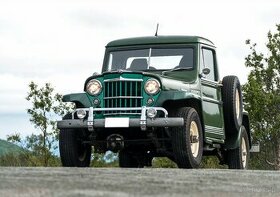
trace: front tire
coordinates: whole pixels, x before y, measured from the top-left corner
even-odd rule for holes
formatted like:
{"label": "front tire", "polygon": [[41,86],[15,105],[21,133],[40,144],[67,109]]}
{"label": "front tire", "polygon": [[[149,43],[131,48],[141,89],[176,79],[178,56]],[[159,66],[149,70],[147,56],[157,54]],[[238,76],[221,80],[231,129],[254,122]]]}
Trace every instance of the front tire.
{"label": "front tire", "polygon": [[178,110],[175,116],[184,118],[184,127],[175,127],[171,129],[172,141],[173,151],[176,163],[179,168],[195,168],[199,167],[202,159],[203,147],[203,138],[201,122],[198,114],[194,108],[187,107],[183,107]]}
{"label": "front tire", "polygon": [[227,153],[228,163],[229,169],[246,169],[248,168],[249,154],[249,142],[247,132],[244,126],[242,126],[241,129],[241,136],[239,146],[238,148],[230,150],[229,149]]}
{"label": "front tire", "polygon": [[91,146],[88,144],[84,144],[82,143],[83,139],[82,135],[83,131],[72,129],[62,129],[60,130],[59,139],[59,147],[62,166],[67,167],[89,167],[90,163],[91,155]]}

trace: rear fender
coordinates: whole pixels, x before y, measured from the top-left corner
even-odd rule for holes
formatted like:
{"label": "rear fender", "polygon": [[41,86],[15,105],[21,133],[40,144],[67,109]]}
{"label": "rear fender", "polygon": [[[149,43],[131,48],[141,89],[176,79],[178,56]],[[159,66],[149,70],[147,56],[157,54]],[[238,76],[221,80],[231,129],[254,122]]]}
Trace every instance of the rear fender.
{"label": "rear fender", "polygon": [[252,139],[251,135],[250,122],[249,117],[247,112],[243,112],[243,121],[242,123],[246,129],[249,141],[249,147],[251,150],[252,144]]}
{"label": "rear fender", "polygon": [[[241,137],[242,126],[237,133],[232,134],[228,134],[226,135],[225,148],[228,149],[234,149],[238,148],[240,143]],[[249,148],[250,150],[252,146],[251,135],[249,120],[248,114],[247,112],[243,112],[243,120],[242,124],[245,128],[248,136],[249,142]]]}
{"label": "rear fender", "polygon": [[237,133],[230,134],[226,135],[225,145],[225,149],[235,149],[239,147],[241,135],[242,127],[241,127]]}

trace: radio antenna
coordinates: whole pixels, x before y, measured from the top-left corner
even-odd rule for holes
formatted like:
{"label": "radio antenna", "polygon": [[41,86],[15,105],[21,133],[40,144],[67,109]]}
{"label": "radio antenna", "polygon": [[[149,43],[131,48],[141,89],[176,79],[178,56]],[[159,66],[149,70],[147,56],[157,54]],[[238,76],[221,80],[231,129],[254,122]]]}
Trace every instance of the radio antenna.
{"label": "radio antenna", "polygon": [[157,23],[156,31],[155,36],[158,36],[158,33],[159,23]]}

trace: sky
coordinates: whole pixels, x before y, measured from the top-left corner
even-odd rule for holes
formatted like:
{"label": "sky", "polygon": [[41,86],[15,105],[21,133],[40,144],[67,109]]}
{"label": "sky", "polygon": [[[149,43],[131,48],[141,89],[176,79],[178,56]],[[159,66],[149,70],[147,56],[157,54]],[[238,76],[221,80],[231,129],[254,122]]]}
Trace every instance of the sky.
{"label": "sky", "polygon": [[238,76],[243,85],[246,81],[249,70],[244,65],[244,59],[249,53],[249,47],[245,45],[245,40],[250,39],[258,44],[257,49],[265,51],[266,35],[269,30],[276,31],[275,25],[280,22],[280,1],[274,0],[244,0],[226,1],[214,0],[210,1],[204,0],[190,1],[186,0],[160,1],[143,0],[139,1],[119,0],[92,1],[88,0],[68,0],[30,1],[0,0],[0,138],[5,140],[7,135],[19,133],[23,136],[38,132],[30,123],[26,111],[31,105],[25,99],[28,89],[28,84],[32,81],[40,85],[48,82],[52,84],[56,92],[63,94],[82,92],[84,81],[94,72],[101,72],[105,46],[109,41],[122,38],[154,35],[157,23],[159,23],[158,35],[196,35],[208,38],[216,44],[219,68],[221,76],[232,75]]}

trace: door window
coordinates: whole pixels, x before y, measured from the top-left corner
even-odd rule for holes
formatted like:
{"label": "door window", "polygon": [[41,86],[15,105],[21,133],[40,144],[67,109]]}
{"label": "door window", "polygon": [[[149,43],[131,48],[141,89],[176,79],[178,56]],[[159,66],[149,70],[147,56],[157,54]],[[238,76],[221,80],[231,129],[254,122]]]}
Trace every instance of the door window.
{"label": "door window", "polygon": [[204,68],[208,68],[210,69],[210,73],[205,77],[210,80],[216,81],[215,69],[215,65],[214,52],[212,50],[203,48],[202,50],[203,56],[203,60]]}

